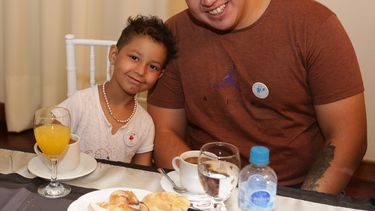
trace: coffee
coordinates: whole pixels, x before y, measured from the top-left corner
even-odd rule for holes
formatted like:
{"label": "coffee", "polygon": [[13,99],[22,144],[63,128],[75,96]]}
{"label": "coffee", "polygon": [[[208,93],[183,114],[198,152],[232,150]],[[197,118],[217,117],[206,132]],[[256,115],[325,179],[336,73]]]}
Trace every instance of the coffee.
{"label": "coffee", "polygon": [[71,138],[69,144],[72,144],[76,142],[77,141]]}
{"label": "coffee", "polygon": [[198,164],[198,157],[194,157],[196,156],[192,157],[188,157],[184,159],[185,161],[193,164]]}

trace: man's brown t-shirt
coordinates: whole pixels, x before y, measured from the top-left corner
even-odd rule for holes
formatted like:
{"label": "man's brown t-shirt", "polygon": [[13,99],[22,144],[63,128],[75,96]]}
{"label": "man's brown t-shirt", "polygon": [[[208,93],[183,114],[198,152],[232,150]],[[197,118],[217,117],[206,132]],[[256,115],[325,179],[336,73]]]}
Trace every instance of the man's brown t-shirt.
{"label": "man's brown t-shirt", "polygon": [[249,27],[229,33],[219,33],[201,26],[191,19],[186,10],[169,20],[168,25],[176,36],[179,50],[178,58],[172,61],[155,87],[149,94],[148,103],[169,108],[184,108],[188,121],[186,140],[192,148],[199,149],[204,143],[218,140],[231,143],[238,147],[243,161],[248,162],[250,146],[261,145],[269,147],[271,155],[270,165],[277,173],[280,184],[288,185],[301,183],[325,142],[318,125],[314,110],[314,106],[333,102],[360,93],[364,90],[358,63],[351,42],[335,14],[317,2],[308,0],[272,0],[262,17]]}

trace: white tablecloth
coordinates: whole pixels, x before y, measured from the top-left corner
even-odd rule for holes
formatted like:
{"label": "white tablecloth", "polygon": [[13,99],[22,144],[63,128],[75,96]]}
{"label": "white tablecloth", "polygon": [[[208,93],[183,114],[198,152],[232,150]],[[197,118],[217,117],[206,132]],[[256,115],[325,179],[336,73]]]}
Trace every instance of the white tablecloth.
{"label": "white tablecloth", "polygon": [[[161,176],[159,173],[111,165],[109,164],[99,163],[95,171],[88,175],[80,178],[68,181],[64,183],[81,187],[100,189],[114,187],[123,187],[143,189],[154,192],[163,190],[160,185]],[[0,149],[0,173],[5,174],[16,173],[28,178],[34,178],[35,176],[28,171],[27,166],[29,161],[36,156],[35,154],[9,150],[4,149]],[[357,209],[352,209],[334,206],[323,204],[281,196],[277,196],[276,207],[275,211],[321,211],[344,211],[355,210]],[[233,211],[238,210],[236,200],[237,192],[235,191],[231,198],[226,203],[228,210]]]}

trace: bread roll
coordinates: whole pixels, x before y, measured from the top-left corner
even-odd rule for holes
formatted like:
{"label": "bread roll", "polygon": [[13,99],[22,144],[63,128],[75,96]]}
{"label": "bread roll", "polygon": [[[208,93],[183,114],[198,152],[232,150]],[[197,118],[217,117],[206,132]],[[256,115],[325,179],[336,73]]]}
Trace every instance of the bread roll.
{"label": "bread roll", "polygon": [[190,205],[190,204],[189,200],[182,196],[169,192],[156,192],[154,193],[148,194],[142,201],[140,204],[140,211],[187,211]]}

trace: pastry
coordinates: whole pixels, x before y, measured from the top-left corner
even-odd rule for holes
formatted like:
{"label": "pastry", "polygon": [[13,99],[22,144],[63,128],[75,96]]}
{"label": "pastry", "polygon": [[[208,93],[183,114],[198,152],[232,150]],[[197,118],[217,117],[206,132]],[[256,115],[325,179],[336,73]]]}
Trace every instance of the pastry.
{"label": "pastry", "polygon": [[188,199],[182,196],[169,192],[157,192],[146,195],[140,204],[140,211],[187,211],[190,205],[190,203]]}
{"label": "pastry", "polygon": [[115,190],[117,191],[112,192],[109,199],[109,203],[126,203],[130,204],[135,205],[139,204],[139,201],[136,196],[132,191],[119,190]]}
{"label": "pastry", "polygon": [[136,196],[132,191],[121,190],[117,190],[113,192],[112,192],[109,198],[109,201],[107,202],[90,203],[89,208],[90,211],[136,211],[139,209],[136,209],[128,205],[138,205],[139,201]]}

